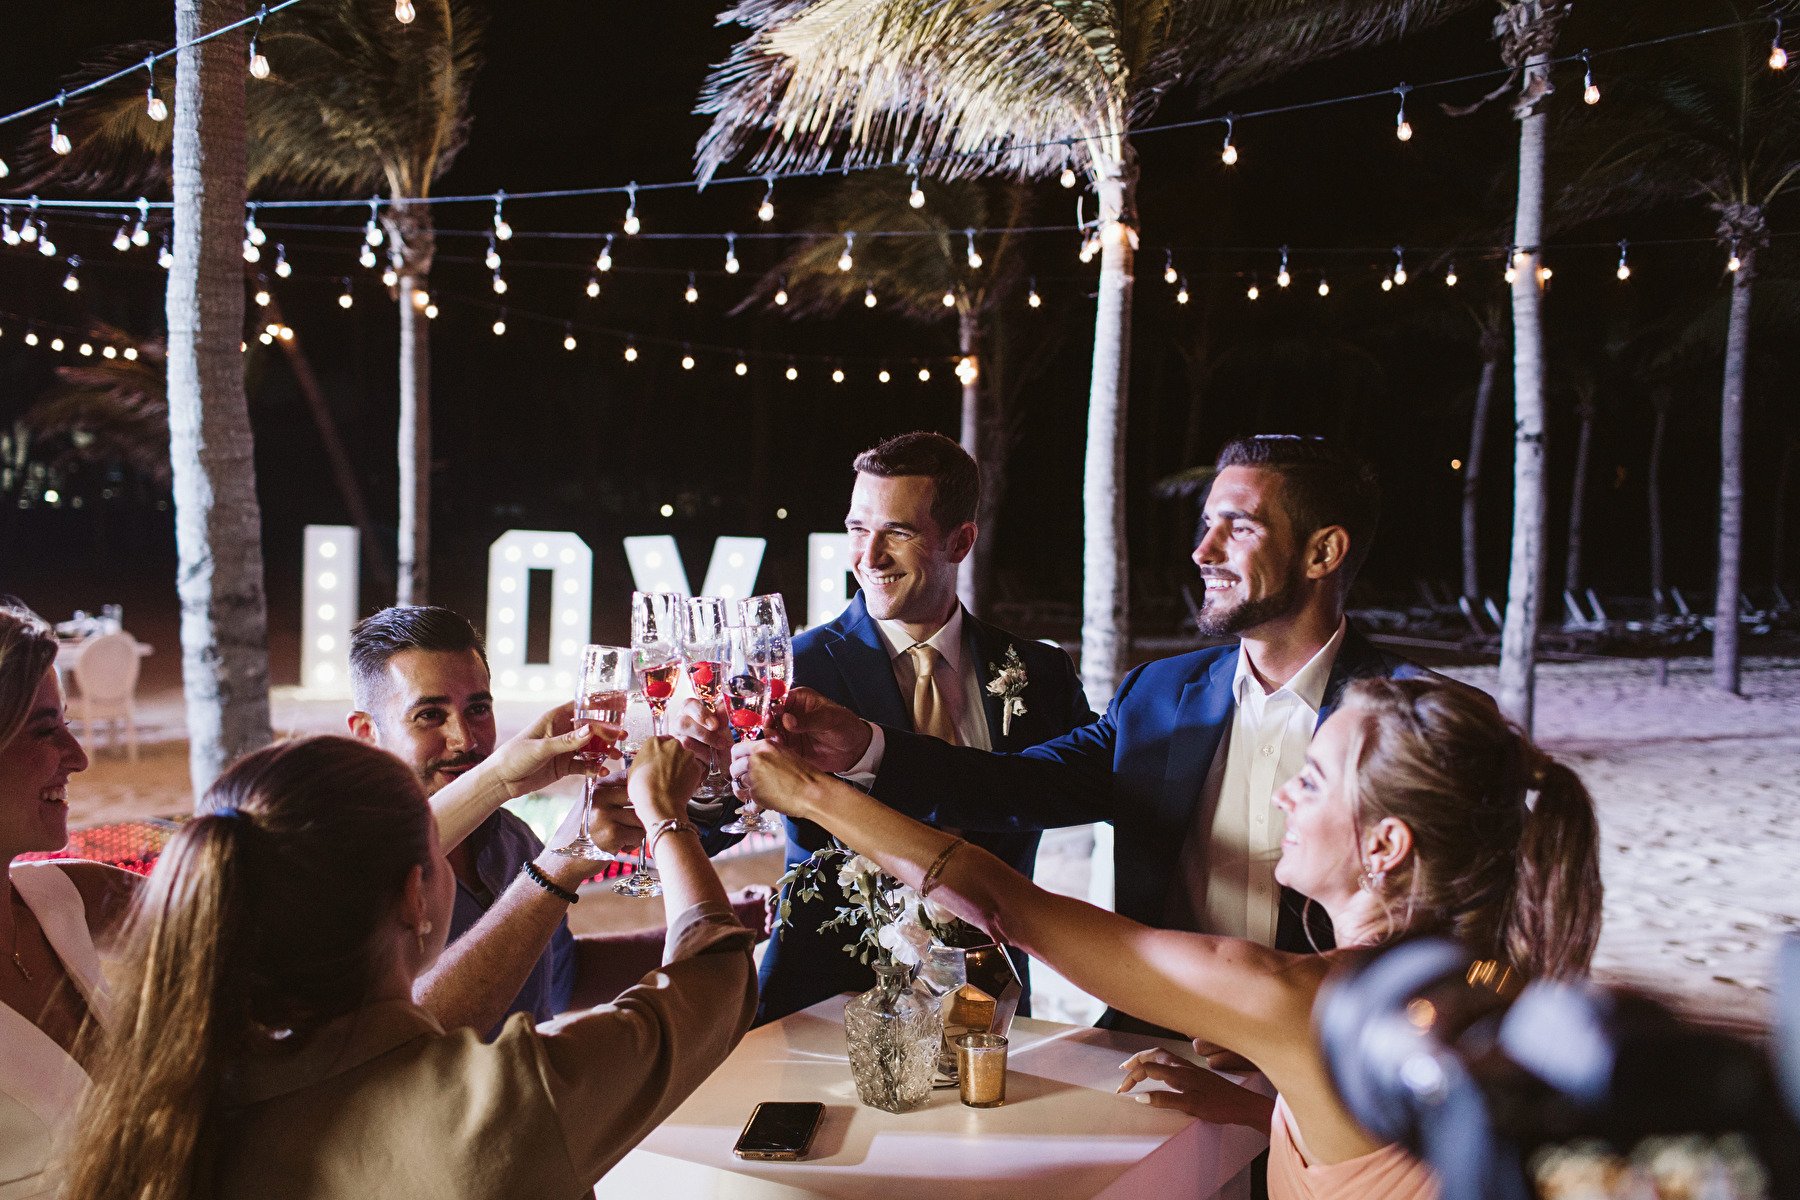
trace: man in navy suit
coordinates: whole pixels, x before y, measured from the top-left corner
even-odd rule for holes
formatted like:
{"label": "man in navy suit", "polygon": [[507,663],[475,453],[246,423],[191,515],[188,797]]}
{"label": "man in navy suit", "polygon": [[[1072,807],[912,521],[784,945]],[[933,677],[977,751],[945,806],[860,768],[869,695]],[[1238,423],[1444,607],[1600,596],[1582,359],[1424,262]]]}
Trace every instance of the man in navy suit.
{"label": "man in navy suit", "polygon": [[[1268,436],[1236,440],[1224,449],[1203,511],[1203,532],[1192,556],[1206,585],[1200,632],[1238,641],[1145,664],[1128,673],[1100,719],[1015,754],[984,753],[864,720],[803,690],[790,694],[784,729],[773,735],[825,770],[874,772],[873,794],[913,817],[964,830],[1011,834],[1103,820],[1115,825],[1116,911],[1151,925],[1239,936],[1297,951],[1330,946],[1330,928],[1307,921],[1300,897],[1281,889],[1272,876],[1285,827],[1269,798],[1302,765],[1311,736],[1352,678],[1422,674],[1423,669],[1373,646],[1344,620],[1345,596],[1372,542],[1379,509],[1379,490],[1368,464],[1318,439]],[[1110,1011],[1102,1023],[1115,1028],[1146,1028]]]}
{"label": "man in navy suit", "polygon": [[[978,536],[974,518],[980,483],[977,464],[957,443],[937,433],[900,434],[859,455],[846,526],[851,538],[852,568],[863,589],[836,619],[795,638],[794,681],[865,719],[899,730],[929,732],[974,751],[1017,752],[1093,720],[1072,663],[1066,653],[980,621],[962,607],[956,593],[958,570]],[[758,1023],[774,1020],[843,991],[863,991],[874,985],[873,972],[846,954],[844,932],[820,934],[817,927],[846,902],[833,885],[819,901],[791,901],[790,919],[775,932],[761,965]],[[1032,874],[1042,825],[1018,815],[1013,827],[970,831],[969,837],[1027,875]],[[1002,698],[985,687],[1011,652],[1024,667],[1023,710],[1004,716]],[[811,822],[787,821],[787,864],[791,867],[830,843],[829,835]],[[1014,959],[1023,977],[1026,959],[1019,954]]]}

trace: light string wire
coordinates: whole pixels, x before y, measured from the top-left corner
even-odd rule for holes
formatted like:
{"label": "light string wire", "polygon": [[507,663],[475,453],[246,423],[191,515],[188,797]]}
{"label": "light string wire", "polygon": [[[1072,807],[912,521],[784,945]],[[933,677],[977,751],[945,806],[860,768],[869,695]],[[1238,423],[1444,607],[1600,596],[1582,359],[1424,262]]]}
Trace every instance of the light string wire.
{"label": "light string wire", "polygon": [[[956,151],[868,166],[826,166],[803,171],[769,172],[712,178],[708,181],[684,180],[528,191],[503,191],[508,200],[543,200],[625,194],[634,200],[639,193],[691,189],[749,183],[770,185],[779,180],[805,179],[906,167],[915,171],[926,164],[977,159],[997,160],[1014,153],[1110,138],[1109,134],[1090,134],[976,151]],[[1507,78],[1517,72],[1503,67],[1413,84],[1402,84],[1344,95],[1270,106],[1260,109],[1149,125],[1125,131],[1126,137],[1240,123],[1246,120],[1297,113],[1410,93]],[[396,199],[304,199],[256,201],[259,208],[304,209],[428,206],[477,203],[491,206],[501,191]],[[1771,22],[1771,17],[1755,17],[1595,50],[1587,49],[1547,59],[1545,67],[1587,66],[1592,60]],[[140,61],[129,68],[0,119],[1,124],[59,105],[62,101],[143,69],[146,64]],[[37,199],[38,206],[106,211],[142,208],[144,200]],[[278,5],[197,39],[196,43],[259,20],[303,0],[284,0]],[[170,209],[173,200],[148,202],[152,208]]]}

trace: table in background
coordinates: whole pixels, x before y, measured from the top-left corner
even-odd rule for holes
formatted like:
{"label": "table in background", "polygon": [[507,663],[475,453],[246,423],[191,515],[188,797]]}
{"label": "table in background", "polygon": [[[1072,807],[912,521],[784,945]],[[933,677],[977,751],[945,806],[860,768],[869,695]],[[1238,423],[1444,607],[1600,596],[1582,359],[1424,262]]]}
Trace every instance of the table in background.
{"label": "table in background", "polygon": [[[81,651],[92,638],[71,639],[58,637],[55,664],[57,671],[66,679]],[[136,652],[140,659],[152,655],[154,650],[152,645],[134,640]]]}
{"label": "table in background", "polygon": [[[955,1089],[936,1090],[926,1108],[900,1115],[859,1104],[846,1057],[842,1012],[846,997],[838,997],[751,1032],[717,1072],[596,1186],[597,1197],[642,1200],[721,1198],[756,1200],[928,1196],[935,1200],[1048,1200],[1200,1198],[1213,1196],[1268,1146],[1266,1137],[1249,1129],[1211,1125],[1114,1095],[1122,1060],[1151,1044],[1185,1050],[1179,1043],[1039,1020],[1019,1019],[1012,1025],[1006,1105],[982,1111],[961,1105]],[[732,1147],[756,1102],[819,1100],[827,1107],[807,1160],[797,1163],[748,1162],[732,1156]]]}

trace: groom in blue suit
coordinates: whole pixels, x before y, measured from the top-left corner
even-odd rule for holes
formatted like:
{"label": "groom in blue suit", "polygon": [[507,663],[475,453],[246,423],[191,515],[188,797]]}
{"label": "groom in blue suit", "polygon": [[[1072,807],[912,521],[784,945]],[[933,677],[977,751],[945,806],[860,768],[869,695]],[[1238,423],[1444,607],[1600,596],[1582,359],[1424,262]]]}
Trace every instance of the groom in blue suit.
{"label": "groom in blue suit", "polygon": [[[1047,740],[1094,719],[1067,653],[982,622],[963,609],[956,595],[957,570],[978,536],[973,519],[979,484],[978,467],[956,442],[935,433],[910,433],[889,439],[858,457],[847,527],[851,537],[852,567],[863,587],[841,615],[795,637],[794,682],[869,720],[898,730],[930,732],[962,745],[1011,754]],[[791,900],[789,920],[776,930],[761,965],[758,1023],[773,1020],[839,993],[873,987],[873,972],[845,953],[846,932],[817,933],[844,900],[833,886],[818,901]],[[1029,876],[1033,869],[1042,826],[1024,820],[1012,828],[970,832],[968,837]],[[790,868],[831,842],[826,832],[810,822],[785,821]],[[1005,714],[1006,700],[986,687],[1013,655],[1024,672],[1026,702],[1013,704],[1014,715]],[[921,679],[915,656],[926,655],[930,679]],[[1014,959],[1030,993],[1022,953]]]}
{"label": "groom in blue suit", "polygon": [[[873,795],[918,819],[967,831],[1012,834],[1103,820],[1113,823],[1117,912],[1153,926],[1232,935],[1299,952],[1332,945],[1330,928],[1308,920],[1302,898],[1279,887],[1272,876],[1285,831],[1270,797],[1304,762],[1311,735],[1355,677],[1425,674],[1422,668],[1372,646],[1344,617],[1344,597],[1374,538],[1379,492],[1368,464],[1315,438],[1257,437],[1233,441],[1221,454],[1193,557],[1206,589],[1200,632],[1237,641],[1145,664],[1128,673],[1101,718],[1019,753],[992,754],[946,744],[901,727],[865,721],[802,690],[790,694],[784,730],[774,737],[825,770],[874,772]],[[1115,1028],[1147,1028],[1111,1011],[1101,1022]]]}

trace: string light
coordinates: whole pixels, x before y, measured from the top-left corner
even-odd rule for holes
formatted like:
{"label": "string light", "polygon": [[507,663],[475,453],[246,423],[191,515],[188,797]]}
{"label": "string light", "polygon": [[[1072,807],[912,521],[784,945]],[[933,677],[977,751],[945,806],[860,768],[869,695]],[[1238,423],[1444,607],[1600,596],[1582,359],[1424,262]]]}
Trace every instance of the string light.
{"label": "string light", "polygon": [[1279,248],[1280,263],[1276,279],[1278,287],[1284,289],[1291,284],[1291,276],[1288,268],[1289,248],[1284,245]]}
{"label": "string light", "polygon": [[65,348],[65,341],[59,336],[51,338],[50,347],[53,351],[60,352]]}
{"label": "string light", "polygon": [[38,233],[35,223],[36,197],[32,197],[31,204],[32,214],[23,219],[19,231],[19,239],[28,244],[36,241]]}
{"label": "string light", "polygon": [[735,252],[735,234],[726,234],[726,241],[727,245],[724,269],[728,274],[737,274],[740,269],[740,264]]}
{"label": "string light", "polygon": [[1226,129],[1220,156],[1223,165],[1231,166],[1237,164],[1239,156],[1238,151],[1233,141],[1234,118],[1229,115],[1225,117]]}
{"label": "string light", "polygon": [[248,70],[250,75],[259,80],[268,78],[270,74],[269,60],[259,51],[258,42],[263,22],[267,15],[267,7],[265,6],[257,13],[256,26],[250,37]]}
{"label": "string light", "polygon": [[1584,87],[1582,95],[1584,102],[1590,106],[1598,103],[1601,97],[1600,90],[1594,78],[1589,51],[1584,48],[1580,53],[1580,59],[1583,64],[1584,72]]}
{"label": "string light", "polygon": [[493,231],[494,237],[502,241],[509,240],[513,235],[513,229],[503,216],[503,206],[506,193],[502,190],[495,193],[494,198]]}
{"label": "string light", "polygon": [[790,298],[786,289],[787,279],[783,276],[780,284],[772,299],[777,306],[785,306]]}
{"label": "string light", "polygon": [[1330,292],[1330,287],[1328,282],[1323,273],[1321,273],[1320,280],[1317,290],[1317,294],[1322,298],[1328,296]]}
{"label": "string light", "polygon": [[165,270],[171,269],[174,261],[170,241],[170,233],[166,229],[162,236],[157,257],[158,266]]}
{"label": "string light", "polygon": [[610,272],[613,266],[612,250],[614,243],[615,235],[609,233],[605,237],[604,243],[595,263],[596,270],[600,272]]}
{"label": "string light", "polygon": [[637,361],[639,354],[634,344],[628,341],[623,352],[623,358],[628,363],[632,363]]}
{"label": "string light", "polygon": [[354,303],[352,279],[346,275],[342,280],[342,290],[337,300],[338,305],[345,310],[350,309]]}
{"label": "string light", "polygon": [[139,215],[131,234],[131,241],[133,245],[141,248],[147,245],[149,240],[149,234],[147,226],[148,212],[148,200],[140,196],[137,202]]}
{"label": "string light", "polygon": [[879,383],[886,384],[890,382],[892,377],[890,371],[884,367],[877,372],[877,379]]}
{"label": "string light", "polygon": [[1448,266],[1445,277],[1445,283],[1447,287],[1454,287],[1457,285],[1458,277],[1456,272],[1454,260],[1451,260]]}
{"label": "string light", "polygon": [[641,228],[641,222],[636,211],[636,198],[638,187],[635,181],[627,185],[627,194],[628,200],[626,212],[623,221],[623,230],[628,236],[637,234]]}
{"label": "string light", "polygon": [[52,118],[49,129],[49,142],[52,152],[59,156],[65,156],[72,152],[72,143],[69,137],[60,130],[60,120],[66,99],[66,92],[60,92],[56,98],[57,112]]}
{"label": "string light", "polygon": [[[394,288],[398,282],[398,274],[396,269],[391,264],[382,271],[381,279],[384,286],[390,288]],[[504,291],[503,287],[496,290]]]}
{"label": "string light", "polygon": [[791,361],[784,374],[786,379],[791,382],[798,381],[799,373],[796,367]]}
{"label": "string light", "polygon": [[1391,277],[1394,286],[1404,286],[1409,278],[1405,267],[1404,256],[1404,249],[1396,245],[1393,249],[1395,257],[1395,264]]}
{"label": "string light", "polygon": [[373,269],[377,264],[377,258],[372,247],[366,243],[360,249],[358,257],[359,264],[366,269]]}
{"label": "string light", "polygon": [[1514,247],[1509,247],[1507,253],[1507,264],[1503,273],[1503,280],[1510,285],[1516,281],[1518,274],[1517,267],[1520,261],[1524,257],[1523,252],[1518,250]]}
{"label": "string light", "polygon": [[1553,275],[1552,269],[1548,266],[1540,266],[1537,272],[1537,281],[1540,288],[1547,286]]}
{"label": "string light", "polygon": [[266,307],[270,304],[272,297],[268,289],[266,282],[259,277],[257,289],[253,296],[254,303],[259,307]]}
{"label": "string light", "polygon": [[78,353],[84,356],[92,356],[93,352],[93,346],[87,342],[82,342],[78,348]]}
{"label": "string light", "polygon": [[0,157],[0,179],[4,179],[10,175],[11,169],[5,161],[3,157]]}
{"label": "string light", "polygon": [[276,261],[274,265],[274,270],[277,276],[283,278],[291,277],[293,270],[292,266],[288,263],[285,257],[285,245],[277,242],[276,251]]}
{"label": "string light", "polygon": [[127,346],[122,352],[122,357],[129,361],[136,361],[139,355],[135,346]]}
{"label": "string light", "polygon": [[103,347],[101,352],[103,357],[109,360],[116,359],[119,354],[118,350],[110,344]]}
{"label": "string light", "polygon": [[1261,293],[1258,283],[1253,274],[1251,282],[1246,290],[1246,295],[1247,299],[1254,302],[1259,299]]}
{"label": "string light", "polygon": [[696,303],[700,297],[697,289],[695,273],[691,270],[688,274],[687,286],[683,294],[685,302],[691,304]]}
{"label": "string light", "polygon": [[846,233],[844,247],[837,261],[837,267],[842,272],[849,272],[853,267],[852,250],[856,234],[852,231]]}
{"label": "string light", "polygon": [[18,230],[12,225],[11,207],[0,207],[0,241],[9,246],[18,246],[21,240]]}
{"label": "string light", "polygon": [[412,0],[396,0],[394,12],[395,18],[401,24],[410,24],[416,19],[416,10]]}
{"label": "string light", "polygon": [[495,294],[505,294],[508,289],[508,285],[500,270],[496,267],[492,277],[492,289]]}
{"label": "string light", "polygon": [[1735,243],[1726,265],[1728,272],[1735,273],[1739,271],[1742,265],[1740,255]]}
{"label": "string light", "polygon": [[1086,264],[1091,263],[1099,249],[1099,239],[1097,233],[1088,233],[1082,242],[1078,256],[1081,263]]}
{"label": "string light", "polygon": [[735,365],[734,372],[737,376],[742,377],[748,375],[748,367],[746,362],[740,359]]}
{"label": "string light", "polygon": [[1163,278],[1166,284],[1174,285],[1178,280],[1179,276],[1173,261],[1173,255],[1172,250],[1167,250]]}
{"label": "string light", "polygon": [[696,360],[688,348],[684,343],[684,353],[680,363],[681,367],[685,370],[693,370],[696,364]]}
{"label": "string light", "polygon": [[841,367],[832,369],[831,377],[832,381],[837,384],[843,383],[846,377],[844,372]]}
{"label": "string light", "polygon": [[598,298],[601,292],[601,287],[597,272],[590,274],[585,287],[585,293],[590,299],[594,298]]}
{"label": "string light", "polygon": [[40,219],[37,224],[37,247],[40,254],[46,257],[54,257],[57,251],[56,245],[49,236],[46,224]]}
{"label": "string light", "polygon": [[865,294],[863,300],[864,306],[871,309],[876,307],[878,303],[876,295],[871,288],[865,288]]}
{"label": "string light", "polygon": [[487,240],[487,246],[483,264],[491,271],[499,271],[502,261],[494,236],[490,234]]}
{"label": "string light", "polygon": [[1074,189],[1077,183],[1077,176],[1072,166],[1065,166],[1060,175],[1059,181],[1062,187],[1066,189]]}
{"label": "string light", "polygon": [[154,70],[155,56],[146,57],[144,65],[149,77],[146,93],[146,114],[151,121],[160,123],[168,117],[168,107],[157,91]]}
{"label": "string light", "polygon": [[1030,278],[1027,302],[1028,306],[1034,309],[1042,307],[1042,299],[1036,288],[1035,277]]}
{"label": "string light", "polygon": [[927,200],[919,184],[916,164],[909,166],[910,182],[910,189],[908,199],[909,206],[916,210],[922,208]]}
{"label": "string light", "polygon": [[966,260],[971,270],[979,270],[982,266],[984,260],[977,250],[975,240],[975,232],[973,228],[965,229],[965,235],[967,244],[966,253]]}
{"label": "string light", "polygon": [[1187,282],[1184,275],[1181,279],[1179,289],[1175,297],[1177,304],[1186,305],[1189,301],[1190,297]]}
{"label": "string light", "polygon": [[121,223],[112,240],[111,244],[116,251],[123,252],[130,250],[131,242],[129,233],[130,221],[128,217]]}
{"label": "string light", "polygon": [[921,367],[918,373],[918,378],[921,383],[925,383],[930,381],[931,375],[928,368]]}
{"label": "string light", "polygon": [[1788,64],[1788,56],[1781,44],[1782,26],[1781,20],[1778,16],[1775,20],[1775,30],[1772,41],[1768,64],[1772,70],[1781,71],[1785,69]]}
{"label": "string light", "polygon": [[31,346],[36,346],[39,342],[39,337],[35,330],[28,329],[23,339],[26,345]]}
{"label": "string light", "polygon": [[773,203],[774,176],[770,175],[766,177],[766,191],[757,210],[757,218],[765,223],[773,221],[775,214],[775,207]]}
{"label": "string light", "polygon": [[565,321],[565,336],[562,343],[565,351],[574,351],[577,347],[578,343],[576,338],[573,333],[571,324]]}
{"label": "string light", "polygon": [[381,245],[384,235],[378,220],[378,198],[372,198],[369,202],[370,213],[364,229],[364,240],[367,246],[373,247]]}
{"label": "string light", "polygon": [[432,307],[430,294],[426,290],[415,287],[411,292],[411,301],[414,308],[421,310]]}
{"label": "string light", "polygon": [[498,316],[492,326],[492,331],[495,336],[503,336],[507,330],[507,324],[505,319],[507,310],[502,307]]}
{"label": "string light", "polygon": [[1620,253],[1617,267],[1615,273],[1617,279],[1622,282],[1629,279],[1631,272],[1627,259],[1628,244],[1626,239],[1621,239],[1618,244]]}
{"label": "string light", "polygon": [[258,225],[256,219],[256,209],[253,204],[246,219],[246,230],[245,235],[248,240],[258,247],[265,245],[267,241],[267,235]]}
{"label": "string light", "polygon": [[430,320],[434,320],[439,316],[440,308],[433,302],[426,305],[424,309],[425,316]]}
{"label": "string light", "polygon": [[79,290],[80,284],[77,273],[81,262],[80,255],[71,255],[66,260],[69,270],[62,284],[65,291],[74,292]]}
{"label": "string light", "polygon": [[1405,106],[1406,95],[1410,89],[1409,85],[1402,83],[1393,90],[1399,99],[1396,121],[1396,138],[1403,143],[1411,140],[1413,131],[1406,117]]}
{"label": "string light", "polygon": [[955,306],[956,302],[956,297],[954,291],[947,290],[942,297],[942,303],[944,307],[951,308]]}

